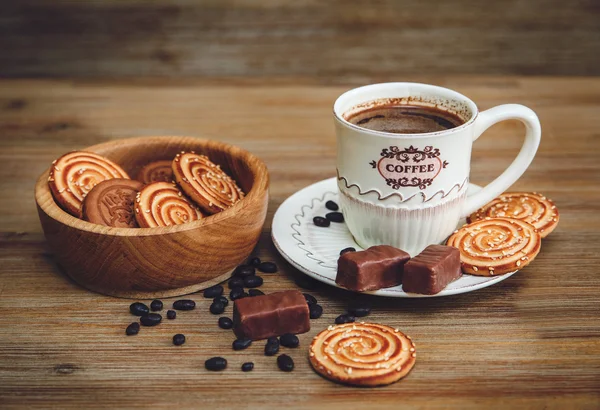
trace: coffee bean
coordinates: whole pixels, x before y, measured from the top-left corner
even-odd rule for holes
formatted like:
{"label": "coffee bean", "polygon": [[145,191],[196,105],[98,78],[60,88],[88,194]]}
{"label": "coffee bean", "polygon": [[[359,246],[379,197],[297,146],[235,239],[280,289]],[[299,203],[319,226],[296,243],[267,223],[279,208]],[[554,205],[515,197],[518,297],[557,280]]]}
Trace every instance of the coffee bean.
{"label": "coffee bean", "polygon": [[330,201],[327,201],[325,205],[327,209],[331,210],[332,211],[338,211],[339,209],[339,207],[337,203],[333,201],[329,200]]}
{"label": "coffee bean", "polygon": [[229,289],[232,289],[238,287],[243,287],[244,285],[244,279],[241,277],[233,277],[228,281],[228,285]]}
{"label": "coffee bean", "polygon": [[348,313],[351,315],[355,317],[364,317],[369,315],[371,310],[371,308],[366,306],[352,306],[347,309]]}
{"label": "coffee bean", "polygon": [[319,216],[317,216],[313,218],[313,222],[316,226],[321,227],[329,227],[330,225],[330,220]]}
{"label": "coffee bean", "polygon": [[267,340],[267,344],[274,344],[279,345],[280,343],[278,337],[274,336],[273,337],[269,337]]}
{"label": "coffee bean", "polygon": [[185,335],[181,334],[175,334],[173,337],[173,344],[177,346],[183,345],[184,344],[186,340]]}
{"label": "coffee bean", "polygon": [[222,295],[223,293],[223,286],[219,285],[215,285],[204,290],[203,296],[206,298],[214,298]]}
{"label": "coffee bean", "polygon": [[289,333],[287,333],[280,336],[280,344],[285,347],[291,348],[295,348],[299,346],[299,340],[297,336],[293,334]]}
{"label": "coffee bean", "polygon": [[235,340],[232,344],[232,348],[235,350],[243,350],[247,348],[252,344],[252,340],[249,338],[240,338]]}
{"label": "coffee bean", "polygon": [[229,302],[229,300],[224,296],[218,296],[213,299],[213,302],[222,302],[225,307],[228,306]]}
{"label": "coffee bean", "polygon": [[253,257],[249,259],[248,264],[249,265],[254,267],[258,267],[259,266],[261,262],[260,258],[256,257]]}
{"label": "coffee bean", "polygon": [[259,265],[258,270],[264,273],[275,273],[279,270],[278,269],[277,265],[273,262],[263,262]]}
{"label": "coffee bean", "polygon": [[310,319],[317,319],[321,317],[323,312],[323,309],[321,305],[317,304],[310,304],[309,307],[309,311]]}
{"label": "coffee bean", "polygon": [[168,319],[172,320],[176,318],[176,311],[174,310],[168,310],[167,313],[167,319]]}
{"label": "coffee bean", "polygon": [[342,314],[335,319],[335,323],[338,324],[352,323],[355,322],[355,317],[351,315],[347,314]]}
{"label": "coffee bean", "polygon": [[220,317],[218,321],[218,324],[220,328],[225,329],[231,329],[233,326],[233,322],[230,318],[226,317]]}
{"label": "coffee bean", "polygon": [[210,306],[209,310],[210,310],[211,313],[216,315],[224,313],[225,307],[222,302],[213,302]]}
{"label": "coffee bean", "polygon": [[243,372],[247,372],[252,371],[254,367],[254,363],[252,362],[245,362],[247,363],[243,363],[241,369]]}
{"label": "coffee bean", "polygon": [[305,293],[303,293],[303,295],[306,301],[309,305],[312,304],[316,304],[318,303],[317,299],[313,296],[309,294]]}
{"label": "coffee bean", "polygon": [[289,356],[285,354],[283,354],[277,357],[277,364],[280,370],[287,372],[289,372],[293,371],[294,367],[294,363],[293,359]]}
{"label": "coffee bean", "polygon": [[265,346],[264,351],[264,355],[267,356],[272,356],[276,355],[279,351],[279,343],[276,344],[268,343]]}
{"label": "coffee bean", "polygon": [[259,276],[249,276],[244,278],[244,286],[248,288],[254,288],[262,286],[263,282],[263,278]]}
{"label": "coffee bean", "polygon": [[140,328],[140,324],[136,322],[132,322],[126,329],[126,335],[130,336],[131,335],[137,335],[139,332]]}
{"label": "coffee bean", "polygon": [[342,213],[340,212],[329,212],[331,213],[327,213],[326,216],[327,220],[332,221],[330,222],[343,223],[344,221],[344,217]]}
{"label": "coffee bean", "polygon": [[208,370],[213,371],[217,371],[224,370],[227,366],[227,361],[225,358],[219,357],[214,357],[205,361],[205,368]]}
{"label": "coffee bean", "polygon": [[141,324],[144,326],[155,326],[159,324],[162,320],[162,316],[160,314],[154,313],[150,313],[146,316],[142,316],[140,319]]}
{"label": "coffee bean", "polygon": [[185,300],[178,300],[173,303],[173,308],[177,310],[189,311],[194,309],[196,305],[194,301],[192,300],[187,300],[183,299]]}
{"label": "coffee bean", "polygon": [[130,309],[131,314],[138,316],[144,316],[148,314],[149,310],[148,306],[140,302],[135,302],[131,304],[129,309]]}
{"label": "coffee bean", "polygon": [[257,289],[249,289],[248,294],[252,297],[257,296],[261,296],[265,294],[261,291]]}
{"label": "coffee bean", "polygon": [[159,300],[153,300],[150,305],[151,310],[154,311],[159,311],[163,309],[163,302]]}
{"label": "coffee bean", "polygon": [[234,270],[233,275],[236,276],[242,277],[242,278],[254,275],[256,272],[255,268],[253,266],[245,265],[240,265]]}
{"label": "coffee bean", "polygon": [[353,247],[349,247],[342,249],[340,252],[340,256],[346,253],[350,252],[354,252],[357,250]]}
{"label": "coffee bean", "polygon": [[245,293],[243,288],[241,287],[233,287],[230,293],[230,299],[233,301],[237,299],[243,298]]}

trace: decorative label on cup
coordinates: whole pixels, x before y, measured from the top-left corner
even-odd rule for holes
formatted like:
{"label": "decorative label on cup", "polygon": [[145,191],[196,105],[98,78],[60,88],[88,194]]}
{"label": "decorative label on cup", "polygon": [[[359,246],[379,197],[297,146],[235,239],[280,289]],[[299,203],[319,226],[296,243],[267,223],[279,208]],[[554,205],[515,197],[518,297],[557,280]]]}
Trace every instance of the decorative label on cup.
{"label": "decorative label on cup", "polygon": [[369,164],[374,168],[376,168],[389,186],[396,190],[402,187],[417,187],[422,190],[430,186],[442,169],[447,167],[449,163],[440,159],[440,153],[439,149],[432,146],[427,146],[421,150],[412,146],[401,150],[396,146],[391,146],[381,151],[381,159],[377,162],[373,160]]}

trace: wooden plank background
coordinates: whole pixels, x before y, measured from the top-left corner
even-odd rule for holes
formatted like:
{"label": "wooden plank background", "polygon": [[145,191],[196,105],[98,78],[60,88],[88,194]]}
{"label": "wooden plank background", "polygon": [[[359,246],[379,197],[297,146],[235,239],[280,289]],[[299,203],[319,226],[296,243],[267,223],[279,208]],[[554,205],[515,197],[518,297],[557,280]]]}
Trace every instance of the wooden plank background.
{"label": "wooden plank background", "polygon": [[424,74],[600,75],[600,2],[596,0],[506,0],[501,1],[459,0],[435,1],[411,0],[400,1],[390,0],[205,0],[100,0],[78,1],[54,0],[0,1],[0,77],[38,76],[69,77],[136,77],[143,76],[180,77],[201,76],[205,77],[238,76],[263,78],[284,77],[309,77],[326,84],[361,83],[388,80],[404,80],[407,75]]}
{"label": "wooden plank background", "polygon": [[[206,136],[240,145],[265,159],[271,174],[271,197],[267,221],[256,254],[281,266],[279,275],[264,275],[266,292],[295,287],[294,280],[302,276],[278,255],[269,238],[272,215],[285,198],[306,185],[335,175],[335,140],[331,115],[332,101],[348,87],[287,84],[256,85],[253,81],[232,80],[217,84],[205,81],[19,80],[0,80],[0,329],[0,408],[259,408],[266,409],[303,408],[329,409],[392,408],[476,409],[480,408],[593,409],[600,408],[600,217],[600,133],[600,79],[584,78],[411,77],[456,89],[473,98],[483,109],[505,102],[525,103],[539,114],[544,134],[536,160],[512,189],[541,191],[556,201],[562,217],[558,228],[543,243],[542,251],[532,265],[498,285],[467,294],[434,299],[408,300],[367,297],[374,310],[369,320],[401,328],[415,340],[419,354],[415,368],[406,379],[389,387],[370,389],[345,387],[322,379],[309,368],[306,349],[312,336],[329,325],[355,295],[326,285],[312,292],[324,306],[324,317],[312,322],[312,331],[300,336],[301,348],[287,351],[297,363],[292,375],[278,372],[274,358],[262,356],[263,342],[238,353],[231,350],[232,334],[217,327],[216,318],[208,312],[209,301],[193,294],[199,308],[130,338],[123,331],[133,318],[127,311],[130,301],[106,297],[82,290],[59,272],[46,248],[33,201],[33,187],[37,176],[60,154],[106,140],[130,136],[171,134]],[[484,184],[502,171],[512,160],[521,146],[523,127],[516,122],[504,122],[493,127],[474,144],[472,182]],[[204,359],[217,355],[228,357],[230,365],[224,373],[209,373],[203,368]],[[171,336],[182,331],[189,339],[183,347],[171,346]],[[248,359],[257,363],[254,372],[244,375],[238,367]]]}

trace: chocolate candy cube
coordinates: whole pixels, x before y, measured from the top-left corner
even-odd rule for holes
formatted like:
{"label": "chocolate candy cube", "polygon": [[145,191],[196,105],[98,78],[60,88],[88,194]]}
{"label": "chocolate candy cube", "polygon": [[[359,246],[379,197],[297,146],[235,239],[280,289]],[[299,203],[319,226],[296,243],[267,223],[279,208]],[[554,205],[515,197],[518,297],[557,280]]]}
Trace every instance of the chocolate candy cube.
{"label": "chocolate candy cube", "polygon": [[450,246],[438,245],[430,245],[421,253],[406,263],[404,267],[403,288],[405,292],[424,294],[431,295],[436,294],[443,290],[448,284],[462,276],[460,260],[460,253],[458,249]]}

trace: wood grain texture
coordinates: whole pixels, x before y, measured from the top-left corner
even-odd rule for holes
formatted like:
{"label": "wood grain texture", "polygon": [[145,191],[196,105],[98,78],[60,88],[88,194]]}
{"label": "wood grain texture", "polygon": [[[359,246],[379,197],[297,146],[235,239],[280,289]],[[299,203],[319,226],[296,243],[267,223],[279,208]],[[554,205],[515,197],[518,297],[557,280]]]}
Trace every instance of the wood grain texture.
{"label": "wood grain texture", "polygon": [[[399,328],[416,341],[418,356],[414,370],[401,382],[378,389],[349,388],[328,382],[312,372],[306,355],[311,338],[330,324],[356,295],[324,286],[312,292],[324,306],[323,318],[312,321],[312,331],[300,336],[301,348],[283,350],[297,361],[292,374],[278,372],[274,357],[263,357],[263,343],[254,343],[247,351],[231,351],[232,333],[217,328],[217,317],[207,312],[211,301],[196,294],[197,310],[179,313],[176,320],[142,330],[138,336],[126,337],[123,330],[134,319],[128,312],[128,301],[88,292],[70,281],[56,268],[43,237],[31,191],[37,177],[60,153],[123,137],[143,135],[197,135],[236,144],[263,158],[271,174],[271,193],[267,221],[254,254],[279,263],[279,274],[265,274],[264,292],[295,288],[294,281],[304,277],[279,257],[270,240],[270,224],[274,212],[284,199],[303,186],[335,175],[335,140],[331,110],[334,99],[349,87],[320,87],[307,82],[207,81],[166,81],[0,80],[0,373],[0,408],[178,408],[353,408],[357,406],[450,409],[492,408],[597,409],[600,405],[600,217],[600,163],[597,156],[600,149],[600,78],[436,77],[411,78],[453,88],[476,101],[481,109],[508,102],[529,105],[541,118],[543,136],[536,160],[511,190],[540,191],[555,201],[561,212],[561,223],[546,240],[536,261],[519,273],[494,286],[471,293],[435,299],[396,300],[370,297],[364,299],[374,307],[369,320]],[[524,131],[520,123],[510,121],[493,126],[473,146],[472,181],[480,185],[490,181],[512,161],[521,145]],[[217,354],[230,359],[227,371],[215,374],[204,371],[204,360]],[[171,337],[179,332],[186,334],[188,341],[182,348],[171,345]],[[243,362],[255,361],[255,371],[246,374],[238,370]]]}
{"label": "wood grain texture", "polygon": [[153,76],[170,77],[193,76],[248,76],[266,78],[273,76],[311,76],[326,84],[335,83],[389,81],[413,73],[452,74],[599,75],[600,67],[597,51],[600,47],[600,3],[595,0],[520,0],[498,1],[458,0],[441,1],[347,0],[301,0],[297,1],[277,0],[122,0],[116,1],[20,0],[1,2],[0,11],[0,76],[72,76],[76,77]]}

